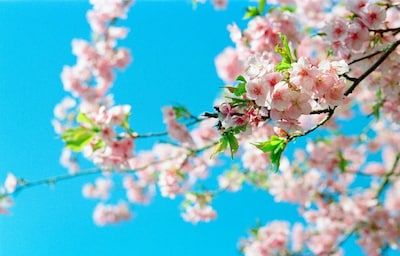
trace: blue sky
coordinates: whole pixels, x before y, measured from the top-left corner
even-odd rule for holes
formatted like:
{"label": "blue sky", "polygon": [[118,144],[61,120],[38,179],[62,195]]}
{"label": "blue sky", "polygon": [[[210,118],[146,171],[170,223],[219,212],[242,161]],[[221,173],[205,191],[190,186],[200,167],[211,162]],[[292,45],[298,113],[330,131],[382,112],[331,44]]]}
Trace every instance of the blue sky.
{"label": "blue sky", "polygon": [[[293,219],[296,215],[295,208],[284,205],[273,205],[269,195],[248,188],[240,194],[224,194],[217,198],[214,205],[219,214],[217,222],[194,225],[182,221],[179,215],[180,200],[172,200],[156,197],[152,205],[133,208],[135,216],[132,221],[119,225],[100,228],[94,225],[91,215],[96,202],[84,199],[81,195],[81,187],[85,182],[92,181],[94,177],[86,177],[60,183],[53,187],[36,187],[22,192],[16,197],[11,216],[0,216],[0,256],[49,255],[168,255],[174,256],[201,255],[238,255],[237,245],[239,238],[247,235],[248,228],[254,226],[257,218],[263,221],[275,219]],[[71,52],[71,39],[76,38],[89,38],[89,28],[84,17],[89,5],[84,1],[0,1],[0,26],[2,37],[0,41],[0,118],[2,122],[0,129],[0,181],[10,172],[29,180],[34,180],[67,172],[57,163],[63,143],[56,137],[50,122],[52,118],[54,105],[67,94],[63,91],[59,76],[64,64],[74,65],[75,59]],[[160,108],[171,103],[181,102],[196,114],[212,110],[212,103],[222,83],[216,75],[213,59],[230,41],[226,26],[234,21],[242,23],[244,5],[237,3],[230,5],[229,11],[216,13],[210,5],[201,6],[196,10],[192,10],[191,1],[146,3],[140,0],[130,11],[128,20],[124,22],[132,29],[128,38],[121,43],[133,49],[134,62],[126,71],[118,74],[117,82],[112,90],[118,103],[132,104],[131,124],[139,133],[164,130]],[[141,148],[148,148],[150,144],[142,142]]]}

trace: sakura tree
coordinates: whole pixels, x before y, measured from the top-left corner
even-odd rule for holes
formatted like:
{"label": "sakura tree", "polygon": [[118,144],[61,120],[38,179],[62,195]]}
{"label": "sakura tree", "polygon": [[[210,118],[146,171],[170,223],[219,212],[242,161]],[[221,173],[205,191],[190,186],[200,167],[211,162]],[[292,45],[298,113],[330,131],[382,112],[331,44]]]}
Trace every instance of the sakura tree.
{"label": "sakura tree", "polygon": [[[101,226],[131,219],[131,205],[150,203],[155,193],[160,193],[164,198],[182,198],[182,219],[189,222],[211,221],[216,218],[218,209],[212,208],[213,199],[223,192],[239,192],[244,184],[249,184],[272,195],[276,202],[288,202],[297,205],[302,222],[293,223],[283,220],[277,220],[252,228],[248,237],[241,240],[240,249],[244,255],[344,255],[343,244],[353,237],[366,255],[381,255],[388,251],[399,250],[400,228],[400,142],[398,138],[400,117],[400,65],[400,5],[399,1],[348,0],[342,1],[288,0],[250,3],[244,15],[248,22],[246,27],[240,27],[234,23],[228,26],[233,45],[224,49],[215,59],[218,74],[225,84],[220,96],[213,104],[214,111],[195,115],[182,105],[165,106],[162,110],[166,132],[138,134],[130,121],[132,110],[131,105],[119,105],[113,101],[111,90],[116,78],[116,70],[123,70],[132,61],[130,50],[117,44],[128,35],[128,29],[119,25],[119,21],[126,18],[133,3],[129,0],[89,0],[93,7],[86,14],[93,35],[91,40],[77,39],[72,40],[72,50],[77,59],[75,65],[64,67],[61,76],[67,96],[55,106],[53,124],[55,131],[65,143],[60,162],[69,173],[31,182],[9,172],[0,195],[0,212],[7,214],[16,193],[34,186],[55,183],[85,175],[97,174],[92,183],[82,186],[83,197],[99,200],[92,215],[95,223]],[[122,186],[127,194],[115,204],[106,203],[111,198],[116,175],[123,177]],[[346,130],[359,115],[369,116],[370,122],[355,135],[349,135]],[[156,137],[165,138],[149,149],[135,148],[136,141]],[[212,170],[224,164],[228,170],[217,178]],[[201,185],[209,179],[217,179],[218,187],[212,188]],[[216,9],[229,8],[226,1],[212,1]],[[296,142],[301,136],[310,138],[305,146],[297,146]],[[79,163],[84,159],[95,167],[81,170]],[[287,155],[287,147],[295,148],[293,155]],[[195,6],[205,1],[194,1]]]}

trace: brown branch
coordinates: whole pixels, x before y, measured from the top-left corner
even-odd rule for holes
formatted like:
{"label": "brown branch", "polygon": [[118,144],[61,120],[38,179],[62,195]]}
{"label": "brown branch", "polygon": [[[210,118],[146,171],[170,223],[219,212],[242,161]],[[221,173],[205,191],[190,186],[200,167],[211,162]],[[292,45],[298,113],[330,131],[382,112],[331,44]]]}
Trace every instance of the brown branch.
{"label": "brown branch", "polygon": [[386,49],[384,53],[372,66],[353,82],[352,86],[345,91],[344,96],[346,96],[350,95],[359,84],[374,71],[383,63],[386,59],[400,44],[400,40],[394,42],[390,47]]}
{"label": "brown branch", "polygon": [[335,110],[336,110],[337,106],[332,107],[334,108],[328,108],[327,111],[327,116],[317,124],[313,127],[306,131],[302,133],[296,133],[288,136],[288,141],[290,141],[298,137],[302,137],[307,135],[315,130],[326,123],[326,122],[330,120],[333,115]]}
{"label": "brown branch", "polygon": [[359,62],[363,60],[368,59],[375,56],[376,55],[383,53],[386,50],[379,50],[375,52],[362,57],[354,60],[348,63],[348,65],[351,65],[355,63]]}
{"label": "brown branch", "polygon": [[309,114],[312,115],[325,113],[329,113],[330,111],[330,109],[328,108],[324,108],[326,109],[320,109],[311,111]]}
{"label": "brown branch", "polygon": [[393,32],[393,34],[396,34],[400,32],[400,27],[398,27],[396,28],[379,29],[369,29],[369,31],[381,34],[389,32]]}

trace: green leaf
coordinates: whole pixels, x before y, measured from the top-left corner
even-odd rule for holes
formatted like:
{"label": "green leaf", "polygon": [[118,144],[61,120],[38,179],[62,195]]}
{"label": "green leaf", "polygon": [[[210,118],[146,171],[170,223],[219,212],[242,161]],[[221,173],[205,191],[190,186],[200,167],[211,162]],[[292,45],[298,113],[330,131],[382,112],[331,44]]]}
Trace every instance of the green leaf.
{"label": "green leaf", "polygon": [[226,97],[226,98],[231,99],[232,103],[232,104],[237,105],[244,105],[248,104],[249,100],[245,99],[237,98],[230,97]]}
{"label": "green leaf", "polygon": [[247,19],[255,17],[260,15],[260,13],[257,7],[251,6],[253,7],[248,7],[246,8],[246,12],[244,16],[244,19]]}
{"label": "green leaf", "polygon": [[275,66],[276,71],[280,71],[287,70],[291,68],[291,64],[285,62],[282,62],[278,63],[276,67]]}
{"label": "green leaf", "polygon": [[282,41],[283,45],[285,52],[284,50],[285,55],[283,56],[291,65],[292,60],[292,56],[288,41],[286,36],[282,34],[280,34],[280,37]]}
{"label": "green leaf", "polygon": [[185,118],[186,118],[190,117],[190,113],[187,108],[181,105],[177,106],[172,106],[173,109],[175,113],[176,117],[176,119]]}
{"label": "green leaf", "polygon": [[74,151],[80,151],[84,148],[83,147],[89,144],[95,135],[95,131],[92,130],[84,127],[79,127],[75,128],[72,128],[68,129],[62,134],[62,138],[65,142],[67,147]]}
{"label": "green leaf", "polygon": [[79,112],[76,118],[76,121],[80,123],[87,123],[91,125],[91,126],[95,126],[94,122],[88,117],[85,113]]}
{"label": "green leaf", "polygon": [[347,167],[349,163],[350,162],[346,160],[343,155],[342,151],[340,151],[338,152],[339,162],[339,168],[342,174],[343,173],[346,171],[346,167]]}
{"label": "green leaf", "polygon": [[122,123],[122,125],[121,123],[122,128],[126,129],[128,131],[130,130],[129,121],[130,113],[129,113],[127,114],[126,114],[125,119]]}
{"label": "green leaf", "polygon": [[255,144],[254,145],[259,149],[265,153],[268,152],[270,153],[270,157],[271,163],[275,165],[275,171],[278,171],[279,169],[281,156],[285,148],[287,143],[286,139],[282,138],[279,137],[274,135],[269,140]]}
{"label": "green leaf", "polygon": [[259,4],[258,9],[259,9],[259,13],[262,13],[260,14],[264,13],[266,4],[266,0],[259,0]]}
{"label": "green leaf", "polygon": [[224,132],[222,136],[217,144],[214,148],[214,150],[210,157],[211,158],[212,158],[217,154],[225,151],[228,147],[229,146],[232,160],[234,157],[234,156],[238,150],[239,146],[237,138],[234,135],[232,131],[227,131],[229,132]]}
{"label": "green leaf", "polygon": [[236,79],[236,81],[242,82],[243,83],[247,83],[246,79],[241,75],[239,75]]}
{"label": "green leaf", "polygon": [[219,153],[223,152],[227,149],[228,145],[228,139],[224,136],[222,137],[221,137],[219,141],[215,147],[214,146],[214,150],[210,157],[211,158],[212,158]]}
{"label": "green leaf", "polygon": [[282,46],[277,45],[275,48],[275,51],[282,56],[282,60],[281,62],[277,64],[276,69],[278,71],[286,70],[291,68],[291,65],[293,61],[293,57],[289,46],[289,43],[285,35],[281,34],[280,33],[280,37],[282,41]]}
{"label": "green leaf", "polygon": [[93,146],[92,150],[95,151],[104,147],[105,145],[104,141],[102,140],[100,140],[96,142]]}
{"label": "green leaf", "polygon": [[239,97],[246,93],[246,83],[239,83],[236,88],[237,89],[233,92],[234,94],[234,95]]}
{"label": "green leaf", "polygon": [[372,113],[376,118],[378,121],[380,117],[380,109],[383,107],[382,92],[380,89],[379,92],[378,90],[376,94],[377,102],[377,103],[373,105],[372,109]]}
{"label": "green leaf", "polygon": [[227,88],[229,92],[234,94],[235,96],[239,97],[246,93],[246,87],[245,87],[247,82],[244,77],[240,75],[236,79],[237,84],[236,87],[230,86],[225,86],[221,88]]}
{"label": "green leaf", "polygon": [[224,136],[226,136],[229,144],[231,155],[232,160],[234,157],[234,156],[238,150],[239,146],[237,138],[231,133],[228,133]]}
{"label": "green leaf", "polygon": [[286,5],[288,6],[283,6],[280,8],[283,13],[283,11],[287,11],[293,13],[297,10],[296,9],[295,6],[290,6]]}
{"label": "green leaf", "polygon": [[238,134],[238,133],[246,131],[247,127],[248,122],[247,124],[246,122],[246,124],[232,128],[232,130],[231,130],[234,134]]}

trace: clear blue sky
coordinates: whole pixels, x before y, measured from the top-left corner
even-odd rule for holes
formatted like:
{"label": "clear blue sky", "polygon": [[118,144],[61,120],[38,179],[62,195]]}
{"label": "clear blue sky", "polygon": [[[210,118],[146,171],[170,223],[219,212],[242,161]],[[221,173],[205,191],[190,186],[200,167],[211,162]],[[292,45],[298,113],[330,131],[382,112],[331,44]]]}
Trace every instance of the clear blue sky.
{"label": "clear blue sky", "polygon": [[[0,216],[0,256],[89,255],[167,255],[175,256],[239,255],[237,245],[240,238],[246,236],[248,228],[254,226],[257,218],[263,222],[275,219],[293,220],[297,217],[296,208],[281,204],[274,204],[268,195],[250,188],[238,194],[224,194],[216,199],[214,205],[219,214],[217,221],[211,223],[194,225],[181,221],[179,209],[180,200],[171,200],[157,197],[150,206],[134,207],[135,216],[132,221],[119,225],[100,228],[94,225],[91,215],[96,202],[84,199],[81,195],[81,187],[85,182],[92,181],[94,177],[85,177],[60,183],[53,187],[37,187],[24,191],[17,196],[11,216]],[[90,5],[84,1],[0,1],[0,27],[1,31],[0,50],[0,139],[0,181],[10,171],[23,178],[34,180],[67,172],[57,163],[63,143],[56,137],[50,122],[52,118],[54,105],[65,96],[59,76],[64,64],[74,64],[75,58],[71,52],[71,39],[76,38],[89,38],[89,29],[84,16]],[[121,43],[132,49],[134,61],[126,72],[118,74],[117,81],[112,91],[117,102],[131,104],[133,112],[130,123],[139,133],[163,130],[160,107],[177,102],[185,104],[195,115],[212,109],[212,103],[222,84],[215,73],[214,58],[230,41],[226,26],[234,21],[243,25],[242,17],[246,1],[230,4],[228,11],[216,13],[210,5],[201,6],[193,11],[190,0],[177,2],[152,2],[140,1],[130,10],[129,19],[125,22],[131,29],[129,37]],[[149,144],[143,143],[141,147],[148,148]]]}

